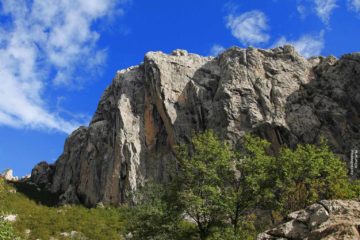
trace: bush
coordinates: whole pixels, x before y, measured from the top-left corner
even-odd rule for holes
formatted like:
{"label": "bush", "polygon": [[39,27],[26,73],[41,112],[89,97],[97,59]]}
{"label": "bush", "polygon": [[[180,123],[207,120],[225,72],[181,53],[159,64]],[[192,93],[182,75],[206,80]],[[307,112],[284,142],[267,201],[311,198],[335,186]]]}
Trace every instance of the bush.
{"label": "bush", "polygon": [[149,182],[137,191],[133,199],[136,203],[136,205],[128,209],[127,220],[128,218],[127,227],[127,232],[131,233],[133,240],[160,240],[191,239],[191,233],[194,229],[193,225],[183,220],[181,207],[180,209],[172,200],[173,194],[171,187],[153,183],[154,182]]}
{"label": "bush", "polygon": [[0,179],[0,199],[4,196],[5,186],[5,182],[3,178],[1,176]]}
{"label": "bush", "polygon": [[268,142],[257,137],[247,135],[245,138],[245,147],[246,151],[239,166],[243,178],[242,183],[244,196],[248,196],[246,202],[250,204],[249,206],[281,211],[285,214],[289,212],[303,208],[321,199],[348,198],[352,198],[356,196],[355,189],[350,183],[345,163],[331,151],[323,140],[320,145],[300,144],[294,149],[286,148],[282,148],[277,156],[271,156],[266,152],[269,146]]}
{"label": "bush", "polygon": [[15,232],[11,224],[6,221],[5,221],[0,218],[0,239],[3,240],[20,240],[20,238],[16,236]]}
{"label": "bush", "polygon": [[360,180],[353,180],[351,183],[351,190],[352,190],[354,194],[354,198],[356,198],[360,200]]}

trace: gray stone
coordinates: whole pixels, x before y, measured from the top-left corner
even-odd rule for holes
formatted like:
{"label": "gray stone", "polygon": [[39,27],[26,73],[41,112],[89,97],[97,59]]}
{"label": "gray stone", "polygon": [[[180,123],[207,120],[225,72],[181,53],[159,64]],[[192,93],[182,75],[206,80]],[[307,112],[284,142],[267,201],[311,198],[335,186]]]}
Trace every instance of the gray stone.
{"label": "gray stone", "polygon": [[13,171],[12,169],[8,169],[4,171],[1,175],[5,180],[10,181],[18,181],[18,177],[13,176]]}
{"label": "gray stone", "polygon": [[[283,145],[293,146],[298,143],[314,143],[319,141],[322,136],[326,137],[333,150],[348,160],[348,153],[357,143],[360,147],[360,54],[348,54],[339,59],[332,57],[303,58],[290,45],[269,50],[251,48],[245,49],[234,47],[227,50],[217,57],[204,57],[181,50],[176,50],[170,55],[159,52],[148,52],[141,65],[118,71],[113,81],[103,94],[96,111],[89,126],[80,128],[72,133],[66,141],[63,153],[54,165],[43,165],[35,167],[31,179],[58,194],[69,193],[65,199],[70,202],[78,201],[93,207],[99,202],[106,204],[119,204],[130,200],[131,192],[149,178],[161,183],[168,179],[167,169],[174,161],[173,148],[175,144],[188,143],[193,132],[212,129],[231,144],[240,145],[242,136],[247,132],[252,132],[268,139],[272,144],[272,150],[276,151]],[[354,174],[359,176],[358,169]]]}
{"label": "gray stone", "polygon": [[308,235],[309,231],[306,225],[303,223],[299,221],[295,220],[290,220],[290,221],[283,224],[282,224],[276,228],[270,230],[266,233],[272,236],[283,238],[298,239],[303,239]]}
{"label": "gray stone", "polygon": [[54,170],[54,166],[47,163],[43,161],[43,162],[38,163],[32,170],[30,180],[32,181],[31,182],[35,183],[39,186],[44,187],[48,187],[51,185],[53,172]]}
{"label": "gray stone", "polygon": [[[272,229],[258,235],[257,239],[259,240],[278,239],[278,237],[282,237],[284,239],[324,240],[337,239],[344,239],[349,240],[360,239],[359,229],[360,223],[360,201],[340,200],[325,200],[318,203],[314,204],[305,209],[289,214],[293,218],[288,222],[284,223]],[[303,219],[307,219],[305,223]]]}
{"label": "gray stone", "polygon": [[312,227],[312,229],[316,227],[329,219],[329,214],[327,210],[322,206],[319,204],[315,204],[311,206],[313,207],[308,209],[308,212],[311,211],[311,215],[310,215],[308,224],[311,229]]}
{"label": "gray stone", "polygon": [[308,211],[304,210],[298,210],[300,211],[296,211],[291,213],[287,216],[289,218],[287,219],[293,220],[295,219],[301,222],[306,223],[308,222],[310,217],[310,213]]}
{"label": "gray stone", "polygon": [[17,218],[17,214],[7,214],[9,215],[1,216],[0,215],[0,220],[6,221],[9,222],[16,222]]}

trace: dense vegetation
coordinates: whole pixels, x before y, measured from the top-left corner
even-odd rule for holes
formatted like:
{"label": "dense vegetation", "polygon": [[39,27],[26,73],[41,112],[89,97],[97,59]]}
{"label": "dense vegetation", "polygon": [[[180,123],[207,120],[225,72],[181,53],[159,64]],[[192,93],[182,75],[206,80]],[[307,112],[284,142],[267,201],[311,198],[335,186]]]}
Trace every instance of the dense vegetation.
{"label": "dense vegetation", "polygon": [[[204,133],[194,136],[190,145],[182,145],[177,148],[178,161],[169,184],[155,187],[152,183],[144,189],[142,195],[143,201],[133,210],[138,213],[133,215],[132,224],[133,239],[199,239],[204,240],[225,239],[229,240],[242,239],[254,239],[257,233],[272,224],[278,222],[289,212],[303,208],[321,199],[348,198],[359,197],[359,185],[348,180],[346,165],[334,154],[330,150],[323,140],[318,146],[312,145],[299,145],[294,149],[284,147],[274,156],[269,153],[270,142],[247,134],[244,139],[242,152],[231,149],[226,143],[220,141],[211,130]],[[264,218],[269,220],[264,222]]]}
{"label": "dense vegetation", "polygon": [[93,239],[97,240],[108,239],[159,240],[178,240],[182,239],[219,240],[254,239],[258,232],[279,221],[289,212],[302,208],[320,199],[343,198],[341,199],[359,197],[360,185],[349,180],[345,164],[331,152],[325,141],[318,145],[298,145],[295,149],[283,148],[275,156],[268,153],[270,144],[265,140],[249,135],[244,137],[241,151],[237,151],[224,142],[220,141],[211,130],[194,136],[190,145],[181,145],[176,148],[177,162],[170,169],[169,182],[161,186],[150,181],[133,195],[134,206],[112,207],[88,209],[80,206],[66,206],[58,207],[41,204],[40,198],[50,199],[35,187],[30,191],[35,195],[30,198],[23,194],[24,190],[15,185],[19,191],[15,192],[13,186],[6,184],[0,178],[0,215],[17,214],[17,222],[9,223],[0,219],[0,240],[17,239],[49,239],[53,236],[57,239],[69,239],[70,232],[77,231],[72,239]]}

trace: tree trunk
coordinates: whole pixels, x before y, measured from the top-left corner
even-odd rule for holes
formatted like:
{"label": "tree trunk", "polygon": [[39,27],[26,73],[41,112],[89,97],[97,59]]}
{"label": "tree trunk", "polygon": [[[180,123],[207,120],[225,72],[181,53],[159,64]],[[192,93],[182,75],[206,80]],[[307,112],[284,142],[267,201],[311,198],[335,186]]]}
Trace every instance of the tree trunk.
{"label": "tree trunk", "polygon": [[235,236],[236,236],[238,232],[238,225],[240,214],[239,216],[240,205],[241,204],[237,203],[235,213],[233,224],[234,237]]}

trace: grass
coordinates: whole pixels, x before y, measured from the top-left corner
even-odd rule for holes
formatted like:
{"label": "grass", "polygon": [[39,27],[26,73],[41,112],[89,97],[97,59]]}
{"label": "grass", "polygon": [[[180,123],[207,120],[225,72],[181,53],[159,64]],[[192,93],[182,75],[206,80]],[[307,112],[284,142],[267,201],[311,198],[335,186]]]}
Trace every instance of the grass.
{"label": "grass", "polygon": [[[75,239],[107,240],[109,239],[116,240],[122,240],[125,224],[126,208],[96,208],[90,209],[80,206],[52,206],[51,198],[46,193],[33,189],[29,186],[9,184],[4,183],[0,178],[0,192],[3,187],[2,193],[0,193],[0,213],[5,214],[17,214],[17,221],[13,223],[13,227],[17,235],[24,239],[40,239],[45,240],[53,238],[60,239],[67,239],[60,233],[75,231],[81,233],[82,237],[78,237]],[[30,234],[26,234],[26,230],[31,230]],[[45,202],[41,201],[44,196],[46,200]],[[28,194],[33,194],[30,198]]]}

